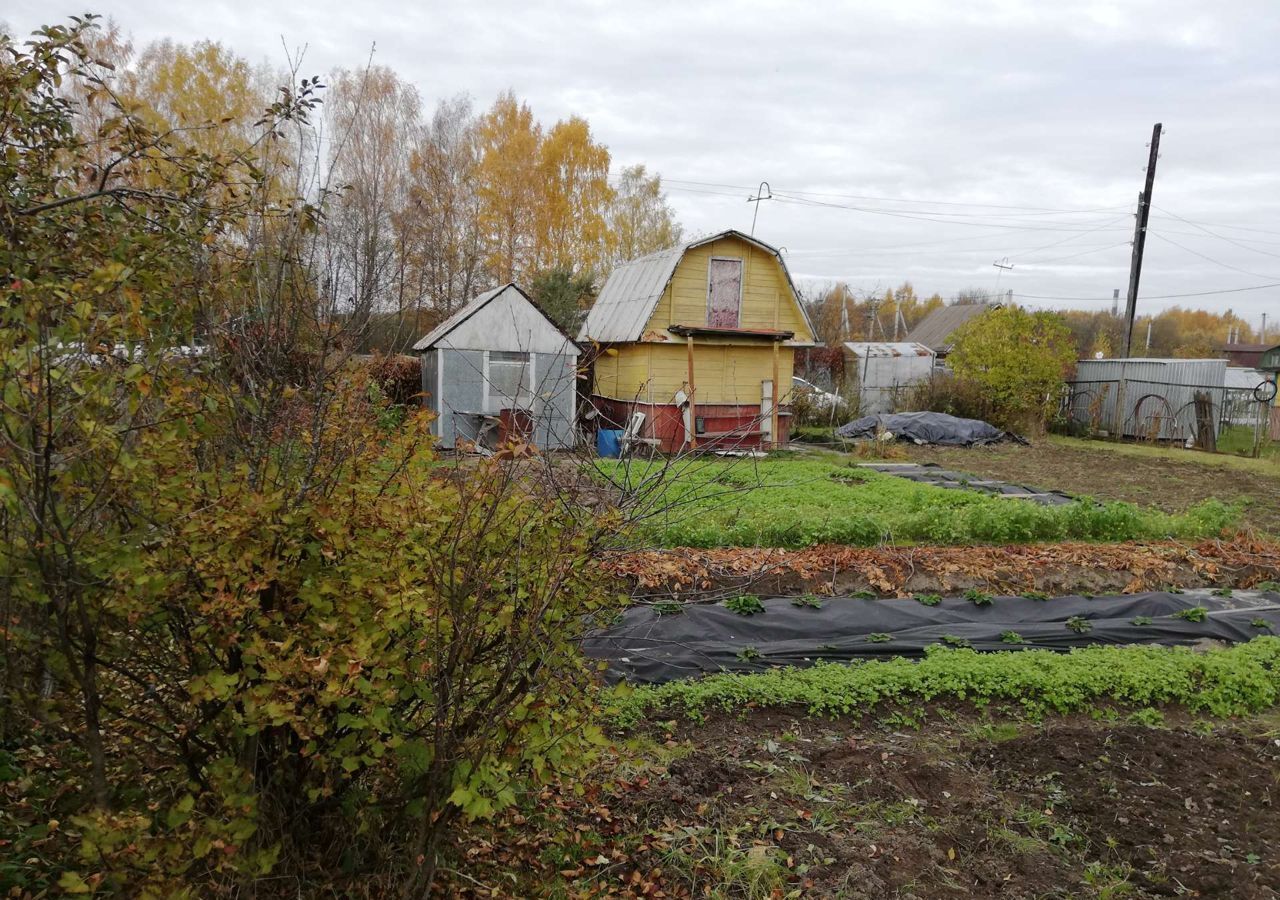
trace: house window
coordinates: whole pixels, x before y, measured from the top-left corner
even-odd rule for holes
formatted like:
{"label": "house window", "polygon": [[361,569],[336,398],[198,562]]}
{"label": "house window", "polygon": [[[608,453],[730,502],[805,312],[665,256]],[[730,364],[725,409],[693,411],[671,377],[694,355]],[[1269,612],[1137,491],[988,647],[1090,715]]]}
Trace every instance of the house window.
{"label": "house window", "polygon": [[739,328],[739,317],[742,289],[742,277],[743,263],[742,259],[712,258],[710,262],[708,286],[708,302],[707,325],[713,327]]}
{"label": "house window", "polygon": [[522,408],[531,405],[532,363],[529,352],[515,352],[489,351],[488,356],[486,411],[495,413],[505,408]]}

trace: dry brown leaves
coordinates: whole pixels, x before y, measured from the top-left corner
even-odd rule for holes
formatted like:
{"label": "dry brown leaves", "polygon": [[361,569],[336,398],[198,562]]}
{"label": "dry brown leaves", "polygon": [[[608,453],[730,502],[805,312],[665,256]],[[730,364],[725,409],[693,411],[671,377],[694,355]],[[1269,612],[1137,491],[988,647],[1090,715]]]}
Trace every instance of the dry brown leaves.
{"label": "dry brown leaves", "polygon": [[1183,587],[1225,585],[1246,588],[1259,582],[1280,578],[1280,544],[1240,534],[1234,538],[1193,543],[1163,541],[1098,544],[1081,542],[1033,545],[941,547],[867,548],[827,545],[801,550],[757,548],[679,549],[632,552],[604,563],[606,570],[644,594],[681,594],[751,587],[783,593],[798,590],[836,593],[867,587],[881,594],[903,596],[924,590],[953,591],[978,586],[1008,594],[1032,590],[1136,592],[1170,586]]}

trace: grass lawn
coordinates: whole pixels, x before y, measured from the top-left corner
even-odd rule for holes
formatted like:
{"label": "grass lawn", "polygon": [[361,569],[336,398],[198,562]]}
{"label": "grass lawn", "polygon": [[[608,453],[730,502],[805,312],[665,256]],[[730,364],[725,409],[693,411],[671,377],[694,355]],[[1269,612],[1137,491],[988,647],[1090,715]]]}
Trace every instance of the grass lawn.
{"label": "grass lawn", "polygon": [[1172,513],[1181,513],[1212,497],[1242,507],[1240,525],[1266,534],[1280,534],[1280,462],[1166,447],[1079,439],[1052,435],[1035,440],[1030,447],[1008,444],[977,448],[907,447],[906,451],[912,462],[933,462],[959,471],[1109,500],[1126,501]]}
{"label": "grass lawn", "polygon": [[1234,512],[1212,500],[1175,515],[1140,508],[1130,503],[1077,503],[1054,508],[967,491],[936,488],[855,467],[846,456],[833,453],[759,460],[696,460],[665,468],[661,462],[601,462],[600,471],[619,485],[639,491],[652,511],[640,527],[650,541],[663,546],[758,546],[800,548],[828,542],[865,546],[887,543],[967,544],[1078,540],[1110,541],[1165,537],[1195,538],[1215,535],[1233,522]]}
{"label": "grass lawn", "polygon": [[[1244,458],[1252,458],[1255,440],[1254,428],[1232,424],[1223,428],[1217,442],[1218,453],[1224,455],[1232,455]],[[1274,465],[1280,464],[1280,442],[1270,441],[1263,432],[1259,448],[1259,459],[1270,462]]]}

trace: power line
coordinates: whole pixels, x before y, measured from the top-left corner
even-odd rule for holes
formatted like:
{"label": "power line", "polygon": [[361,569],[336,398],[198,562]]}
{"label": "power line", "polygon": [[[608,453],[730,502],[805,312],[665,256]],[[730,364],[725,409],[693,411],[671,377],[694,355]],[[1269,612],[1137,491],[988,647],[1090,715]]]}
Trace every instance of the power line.
{"label": "power line", "polygon": [[1280,231],[1269,229],[1264,229],[1251,226],[1234,225],[1230,224],[1197,221],[1175,216],[1188,224],[1197,225],[1202,225],[1220,228],[1228,228],[1236,230],[1241,230],[1274,235],[1280,235]]}
{"label": "power line", "polygon": [[[1126,208],[1122,206],[1116,206],[1085,208],[1058,208],[982,203],[964,201],[921,199],[785,189],[777,189],[793,195],[876,201],[922,205],[960,206],[991,209],[1019,210],[1046,213],[1066,213],[1073,214],[1099,212],[1107,212]],[[663,177],[661,181],[665,184],[687,184],[708,187],[728,188],[741,191],[754,191],[752,186],[669,178]]]}
{"label": "power line", "polygon": [[[1164,295],[1144,296],[1143,300],[1155,300],[1178,299],[1206,296],[1222,295],[1261,290],[1280,287],[1280,282],[1238,288]],[[1029,299],[1064,301],[1091,302],[1099,300],[1099,297],[1077,297],[1022,294],[1015,293],[1015,297],[1023,297]]]}
{"label": "power line", "polygon": [[1115,218],[1096,227],[1034,249],[1025,252],[1030,253],[1034,253],[1060,245],[1076,239],[1082,235],[1098,231],[1108,226],[1124,220],[1128,214]]}
{"label": "power line", "polygon": [[1073,259],[1082,256],[1115,248],[1130,245],[1128,240],[1113,244],[1089,249],[1066,256],[1058,257],[1046,260],[1037,260],[1027,261],[1019,264],[1024,266],[1033,265],[1041,265]]}
{"label": "power line", "polygon": [[1184,218],[1174,213],[1157,206],[1160,211],[1196,228],[1202,232],[1208,235],[1246,250],[1271,257],[1280,258],[1280,254],[1278,254],[1248,246],[1229,237],[1218,234],[1195,222]]}
{"label": "power line", "polygon": [[1223,262],[1200,252],[1196,251],[1155,232],[1151,232],[1153,236],[1184,251],[1192,254],[1214,264],[1224,268],[1254,277],[1265,278],[1280,278],[1280,276],[1249,271]]}
{"label": "power line", "polygon": [[1013,231],[1019,230],[1030,231],[1048,231],[1086,233],[1097,230],[1097,226],[1089,228],[1077,227],[1089,223],[1057,223],[1050,225],[1011,224],[974,221],[966,221],[955,219],[944,219],[929,215],[921,215],[905,212],[830,203],[783,195],[775,190],[774,199],[780,202],[826,208],[844,209],[868,214],[957,225],[991,228]]}

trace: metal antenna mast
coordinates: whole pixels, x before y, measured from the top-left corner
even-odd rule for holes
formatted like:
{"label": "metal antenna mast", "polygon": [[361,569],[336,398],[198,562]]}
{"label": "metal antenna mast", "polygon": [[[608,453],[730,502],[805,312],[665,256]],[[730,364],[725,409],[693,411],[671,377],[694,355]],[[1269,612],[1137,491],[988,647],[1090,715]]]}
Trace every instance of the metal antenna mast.
{"label": "metal antenna mast", "polygon": [[757,190],[757,194],[748,198],[747,202],[751,202],[755,203],[755,209],[753,213],[753,218],[750,235],[753,236],[759,209],[759,203],[763,200],[772,199],[771,188],[767,181],[762,181]]}
{"label": "metal antenna mast", "polygon": [[997,275],[996,290],[998,296],[1000,281],[1004,270],[1011,270],[1015,266],[1009,263],[1007,255],[1001,260],[993,261],[993,266],[1000,270]]}

